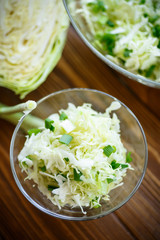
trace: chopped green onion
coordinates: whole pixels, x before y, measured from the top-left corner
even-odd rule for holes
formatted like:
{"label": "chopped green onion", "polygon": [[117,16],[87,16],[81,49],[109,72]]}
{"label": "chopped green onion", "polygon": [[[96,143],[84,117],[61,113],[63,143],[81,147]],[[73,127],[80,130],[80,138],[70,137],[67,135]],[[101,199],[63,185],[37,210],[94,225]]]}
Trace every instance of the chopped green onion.
{"label": "chopped green onion", "polygon": [[52,190],[59,188],[56,186],[48,185],[48,190],[50,191],[54,191]]}
{"label": "chopped green onion", "polygon": [[59,142],[64,144],[69,145],[69,144],[73,138],[73,137],[67,134],[66,134],[62,135],[62,136],[59,140]]}
{"label": "chopped green onion", "polygon": [[68,159],[67,157],[63,159],[67,162],[69,162],[69,158]]}
{"label": "chopped green onion", "polygon": [[123,57],[130,57],[130,53],[134,52],[132,51],[134,50],[130,49],[125,48],[124,51],[123,55],[125,56]]}
{"label": "chopped green onion", "polygon": [[100,41],[104,46],[104,50],[108,51],[108,54],[113,55],[113,50],[115,46],[116,39],[116,35],[114,34],[107,33],[102,36],[100,36]]}
{"label": "chopped green onion", "polygon": [[157,46],[159,49],[160,47],[160,39]]}
{"label": "chopped green onion", "polygon": [[146,71],[145,76],[148,77],[150,77],[152,74],[156,66],[157,65],[153,65],[147,70]]}
{"label": "chopped green onion", "polygon": [[103,149],[103,153],[108,157],[114,152],[116,151],[115,147],[113,148],[112,146],[108,145],[109,146],[105,146]]}
{"label": "chopped green onion", "polygon": [[74,176],[74,180],[77,181],[83,181],[79,178],[83,175],[82,173],[79,169],[78,171],[80,172],[77,173],[76,169],[73,169]]}
{"label": "chopped green onion", "polygon": [[60,120],[64,120],[68,118],[68,117],[63,111],[60,115]]}
{"label": "chopped green onion", "polygon": [[90,6],[93,12],[96,13],[100,12],[104,12],[106,9],[104,5],[103,1],[98,0],[95,2],[90,2],[86,5],[89,6]]}
{"label": "chopped green onion", "polygon": [[144,13],[143,15],[146,19],[149,15],[148,13]]}
{"label": "chopped green onion", "polygon": [[146,0],[140,0],[139,4],[145,4]]}
{"label": "chopped green onion", "polygon": [[125,65],[126,61],[121,58],[118,58],[118,59],[120,63],[120,64]]}
{"label": "chopped green onion", "polygon": [[113,180],[112,178],[111,178],[107,178],[107,182],[108,184],[114,181]]}
{"label": "chopped green onion", "polygon": [[120,165],[120,163],[117,163],[116,160],[113,160],[111,163],[112,169],[117,169]]}
{"label": "chopped green onion", "polygon": [[45,128],[47,129],[51,129],[49,130],[54,131],[55,127],[51,124],[55,122],[54,121],[48,118],[46,119],[45,120]]}
{"label": "chopped green onion", "polygon": [[32,160],[33,160],[29,154],[28,156],[26,156],[27,159]]}
{"label": "chopped green onion", "polygon": [[116,25],[110,20],[109,20],[106,22],[108,26],[113,27]]}
{"label": "chopped green onion", "polygon": [[40,168],[42,172],[45,172],[46,170],[46,166],[44,166]]}
{"label": "chopped green onion", "polygon": [[24,162],[23,160],[22,164],[24,167],[28,167],[28,165],[25,160]]}
{"label": "chopped green onion", "polygon": [[129,167],[128,166],[128,164],[120,164],[122,169],[125,168]]}
{"label": "chopped green onion", "polygon": [[131,152],[128,152],[126,156],[126,163],[128,163],[132,162]]}
{"label": "chopped green onion", "polygon": [[153,36],[159,38],[160,36],[160,25],[157,24],[152,28],[152,32]]}
{"label": "chopped green onion", "polygon": [[158,20],[159,16],[157,15],[153,15],[155,16],[149,17],[149,22],[153,24],[154,23]]}
{"label": "chopped green onion", "polygon": [[28,134],[30,138],[32,134],[35,134],[36,135],[40,132],[42,131],[39,129],[34,128],[29,130],[28,129]]}

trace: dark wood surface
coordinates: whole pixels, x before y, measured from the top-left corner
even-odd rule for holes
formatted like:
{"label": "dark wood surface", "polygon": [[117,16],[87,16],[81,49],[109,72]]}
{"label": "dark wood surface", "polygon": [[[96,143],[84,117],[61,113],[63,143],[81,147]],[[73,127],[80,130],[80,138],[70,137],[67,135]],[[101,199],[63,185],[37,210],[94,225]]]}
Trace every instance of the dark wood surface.
{"label": "dark wood surface", "polygon": [[[111,214],[100,219],[82,222],[83,221],[76,222],[57,219],[42,212],[30,204],[20,192],[13,178],[10,167],[9,152],[10,142],[14,128],[11,124],[3,120],[0,120],[0,239],[13,239],[20,240],[28,239],[78,240],[80,239],[85,240],[90,239],[97,240],[107,240],[111,239],[115,240],[136,239],[145,240],[160,239],[160,197],[159,193],[160,185],[159,179],[160,171],[160,90],[147,87],[124,77],[117,73],[107,66],[90,51],[84,44],[71,26],[68,37],[62,57],[57,66],[44,83],[36,90],[28,95],[24,100],[30,99],[37,100],[52,92],[67,88],[80,87],[84,87],[101,90],[116,97],[127,105],[135,114],[139,120],[145,132],[147,138],[149,154],[147,171],[143,181],[140,187],[134,196],[123,206],[118,210]],[[10,91],[0,87],[0,102],[10,105],[12,105],[20,102],[19,98]]]}

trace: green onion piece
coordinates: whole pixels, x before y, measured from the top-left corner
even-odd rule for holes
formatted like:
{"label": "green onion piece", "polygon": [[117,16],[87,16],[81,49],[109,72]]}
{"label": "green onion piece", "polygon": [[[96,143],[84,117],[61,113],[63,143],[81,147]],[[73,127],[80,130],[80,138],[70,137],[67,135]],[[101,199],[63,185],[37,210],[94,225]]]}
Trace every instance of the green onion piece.
{"label": "green onion piece", "polygon": [[77,181],[83,181],[79,178],[83,175],[82,172],[79,170],[78,169],[79,172],[76,171],[76,169],[73,169],[74,176],[74,180]]}
{"label": "green onion piece", "polygon": [[156,66],[154,65],[153,65],[147,70],[146,71],[145,76],[148,77],[150,77],[152,74]]}
{"label": "green onion piece", "polygon": [[64,120],[68,118],[68,117],[63,111],[60,115],[60,120]]}
{"label": "green onion piece", "polygon": [[110,20],[109,20],[106,22],[108,26],[113,27],[116,25]]}
{"label": "green onion piece", "polygon": [[34,128],[29,130],[28,129],[28,134],[30,138],[32,134],[35,134],[36,135],[40,132],[42,131],[39,129]]}
{"label": "green onion piece", "polygon": [[160,25],[157,24],[152,28],[152,32],[153,36],[159,38],[160,36]]}
{"label": "green onion piece", "polygon": [[45,120],[45,128],[47,129],[51,129],[49,130],[54,131],[55,127],[51,124],[55,122],[54,121],[48,118],[46,119]]}
{"label": "green onion piece", "polygon": [[146,0],[140,0],[139,4],[145,4]]}
{"label": "green onion piece", "polygon": [[117,152],[116,151],[116,147],[114,146],[112,146],[113,150],[114,148],[113,153]]}
{"label": "green onion piece", "polygon": [[128,163],[132,162],[131,152],[128,152],[126,156],[126,163]]}
{"label": "green onion piece", "polygon": [[116,39],[116,35],[114,34],[107,33],[102,36],[100,36],[100,42],[103,44],[104,50],[108,51],[108,54],[113,55],[114,55],[113,52],[113,48],[114,50]]}
{"label": "green onion piece", "polygon": [[120,64],[125,65],[126,61],[121,58],[118,58],[118,59],[120,63]]}
{"label": "green onion piece", "polygon": [[28,167],[28,166],[25,160],[24,162],[23,160],[22,164],[24,167]]}
{"label": "green onion piece", "polygon": [[92,11],[95,13],[102,12],[104,12],[106,9],[104,5],[103,1],[98,0],[95,2],[90,2],[86,5],[89,6],[90,6]]}
{"label": "green onion piece", "polygon": [[29,154],[28,156],[26,156],[27,159],[32,160],[33,160]]}
{"label": "green onion piece", "polygon": [[54,191],[52,190],[59,188],[56,186],[48,185],[48,190],[50,191]]}
{"label": "green onion piece", "polygon": [[97,203],[98,204],[93,207],[93,208],[97,208],[101,207],[101,205]]}
{"label": "green onion piece", "polygon": [[46,170],[46,166],[44,166],[40,168],[42,172],[45,172]]}
{"label": "green onion piece", "polygon": [[144,13],[143,15],[146,19],[149,15],[148,13]]}
{"label": "green onion piece", "polygon": [[67,179],[67,175],[63,174],[59,174],[62,176]]}
{"label": "green onion piece", "polygon": [[153,24],[154,23],[158,20],[159,16],[157,15],[153,15],[155,16],[149,17],[149,22]]}
{"label": "green onion piece", "polygon": [[122,169],[125,168],[129,167],[128,166],[128,164],[120,164]]}
{"label": "green onion piece", "polygon": [[59,142],[64,144],[69,145],[69,144],[73,138],[73,137],[67,134],[66,134],[62,135],[62,136],[59,140]]}
{"label": "green onion piece", "polygon": [[113,180],[112,178],[111,178],[107,178],[107,182],[108,184],[114,181]]}
{"label": "green onion piece", "polygon": [[109,146],[105,146],[103,149],[103,153],[108,157],[114,152],[115,152],[115,147],[113,148],[112,146],[108,145]]}
{"label": "green onion piece", "polygon": [[120,165],[120,163],[117,163],[116,160],[113,160],[111,163],[112,169],[117,169]]}
{"label": "green onion piece", "polygon": [[123,53],[124,57],[130,57],[130,53],[134,52],[132,51],[134,50],[130,49],[125,48]]}
{"label": "green onion piece", "polygon": [[157,46],[159,49],[160,47],[160,39]]}
{"label": "green onion piece", "polygon": [[67,162],[69,162],[69,158],[68,159],[67,157],[63,159]]}

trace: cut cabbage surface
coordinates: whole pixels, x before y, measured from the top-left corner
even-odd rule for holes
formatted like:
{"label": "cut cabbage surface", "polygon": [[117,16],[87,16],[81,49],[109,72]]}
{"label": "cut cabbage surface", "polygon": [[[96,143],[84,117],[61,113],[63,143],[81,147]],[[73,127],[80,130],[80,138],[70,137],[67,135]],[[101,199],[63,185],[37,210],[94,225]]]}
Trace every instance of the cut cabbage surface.
{"label": "cut cabbage surface", "polygon": [[135,74],[141,75],[152,80],[160,82],[160,0],[77,0],[79,1],[72,0],[68,0],[71,14],[82,32],[92,44],[94,46],[108,59]]}
{"label": "cut cabbage surface", "polygon": [[67,205],[71,207],[80,207],[83,213],[86,214],[83,207],[96,208],[101,206],[100,200],[109,200],[109,192],[113,189],[122,185],[124,176],[126,175],[127,169],[133,169],[130,164],[132,160],[129,154],[123,145],[120,135],[120,122],[115,112],[110,117],[111,112],[120,108],[120,103],[114,100],[104,113],[99,113],[91,108],[91,104],[86,103],[77,107],[69,102],[67,109],[63,109],[56,113],[51,115],[45,120],[44,127],[37,129],[32,129],[28,131],[29,135],[26,136],[26,140],[23,148],[19,154],[18,159],[20,166],[28,175],[25,180],[33,180],[38,186],[39,190],[59,208]]}
{"label": "cut cabbage surface", "polygon": [[5,0],[7,1],[0,0],[0,86],[8,88],[12,90],[22,98],[27,94],[35,89],[44,81],[60,59],[66,38],[67,29],[69,25],[69,21],[62,2],[58,0],[23,0],[20,1],[16,0]]}

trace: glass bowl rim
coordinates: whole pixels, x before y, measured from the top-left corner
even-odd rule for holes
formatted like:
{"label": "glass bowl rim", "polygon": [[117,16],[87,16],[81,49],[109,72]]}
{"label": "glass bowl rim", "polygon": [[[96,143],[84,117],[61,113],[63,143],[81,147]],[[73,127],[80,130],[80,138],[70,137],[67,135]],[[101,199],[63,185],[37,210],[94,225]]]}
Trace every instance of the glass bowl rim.
{"label": "glass bowl rim", "polygon": [[110,67],[115,70],[127,77],[135,81],[150,87],[157,88],[159,89],[160,87],[160,82],[157,82],[153,80],[149,79],[146,78],[142,76],[137,74],[137,75],[129,71],[113,62],[107,58],[94,47],[87,39],[80,30],[76,23],[75,22],[68,8],[67,4],[67,0],[63,0],[63,3],[67,13],[74,28],[83,41],[87,46],[93,53]]}
{"label": "glass bowl rim", "polygon": [[119,102],[132,116],[136,121],[139,127],[143,137],[145,148],[145,158],[143,170],[142,174],[136,185],[128,197],[113,208],[106,212],[98,214],[97,215],[88,217],[84,215],[83,217],[75,217],[62,215],[51,211],[41,206],[31,198],[28,194],[23,188],[17,176],[14,166],[13,154],[14,146],[15,139],[18,131],[24,119],[28,114],[32,112],[32,111],[25,113],[24,114],[19,121],[15,128],[11,139],[10,150],[10,160],[11,170],[15,181],[19,189],[26,199],[37,208],[43,212],[54,217],[65,220],[72,220],[77,221],[90,220],[97,219],[101,217],[103,217],[115,211],[124,205],[135,193],[138,189],[144,177],[147,168],[148,156],[148,149],[146,137],[143,129],[139,121],[133,112],[122,102],[115,97],[111,95],[101,91],[93,89],[87,88],[67,88],[69,89],[65,89],[51,93],[49,94],[37,101],[37,106],[42,102],[49,98],[54,96],[58,94],[71,92],[76,91],[88,91],[105,95],[115,101],[115,100]]}

